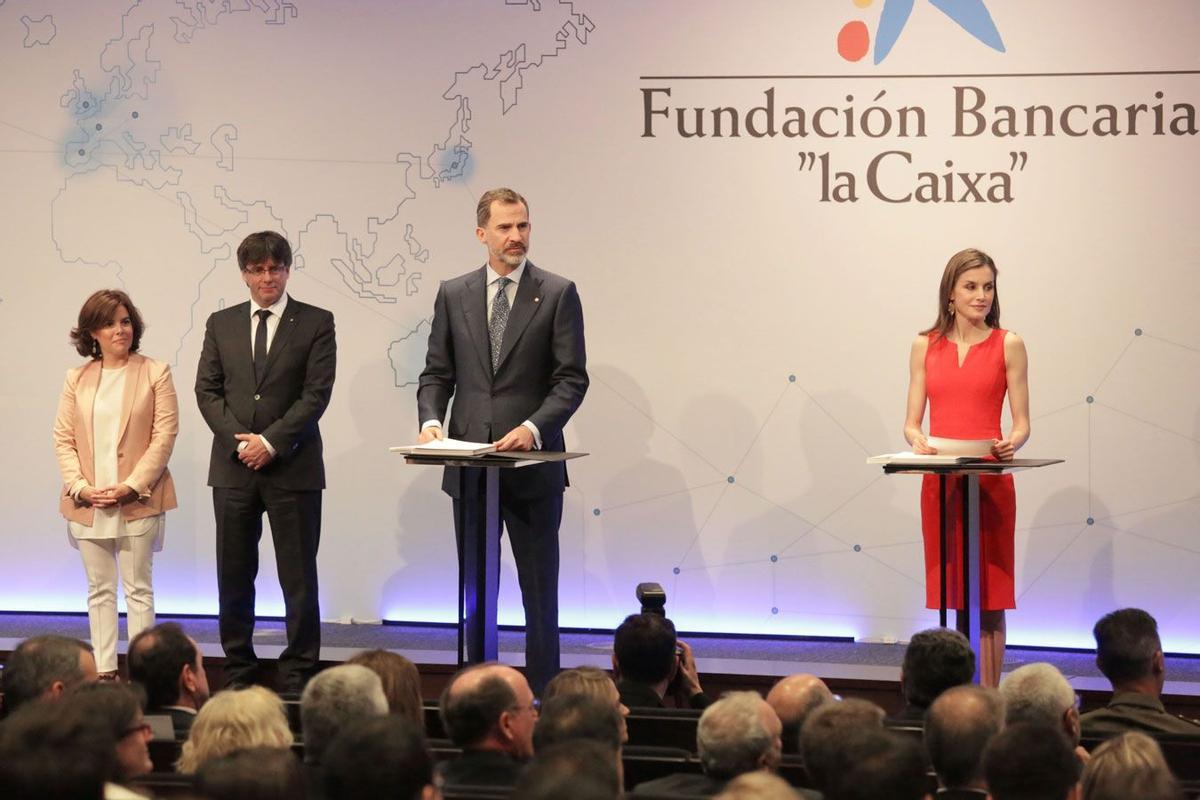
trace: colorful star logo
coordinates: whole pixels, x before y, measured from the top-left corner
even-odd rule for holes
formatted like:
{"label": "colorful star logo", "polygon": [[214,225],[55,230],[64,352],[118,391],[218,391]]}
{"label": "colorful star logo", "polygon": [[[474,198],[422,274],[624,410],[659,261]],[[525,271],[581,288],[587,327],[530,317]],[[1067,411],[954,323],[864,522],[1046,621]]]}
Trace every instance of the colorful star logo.
{"label": "colorful star logo", "polygon": [[[999,52],[1005,52],[1003,41],[986,7],[984,0],[928,0],[929,4],[941,11],[977,40]],[[915,0],[883,0],[884,4],[875,38],[873,59],[876,66],[885,59],[899,38],[912,12]],[[866,24],[859,20],[852,20],[843,26],[837,36],[838,54],[848,61],[857,61],[863,58],[870,48],[870,34]],[[864,8],[870,7],[875,0],[853,0],[855,7]]]}

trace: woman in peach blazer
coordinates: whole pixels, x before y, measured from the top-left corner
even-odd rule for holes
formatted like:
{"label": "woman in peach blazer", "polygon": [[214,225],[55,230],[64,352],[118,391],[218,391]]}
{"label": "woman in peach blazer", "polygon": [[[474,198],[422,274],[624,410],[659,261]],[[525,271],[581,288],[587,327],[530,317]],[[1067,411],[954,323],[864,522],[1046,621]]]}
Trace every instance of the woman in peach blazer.
{"label": "woman in peach blazer", "polygon": [[168,365],[137,354],[145,324],[127,294],[118,290],[101,290],[88,297],[70,337],[78,352],[91,360],[67,371],[54,426],[55,446],[63,481],[60,508],[68,523],[69,540],[80,553],[87,573],[89,622],[98,670],[103,680],[116,678],[117,607],[116,590],[118,569],[125,590],[129,638],[154,625],[154,600],[152,582],[152,554],[162,548],[165,511],[177,507],[173,481],[166,467],[178,432],[177,399]]}

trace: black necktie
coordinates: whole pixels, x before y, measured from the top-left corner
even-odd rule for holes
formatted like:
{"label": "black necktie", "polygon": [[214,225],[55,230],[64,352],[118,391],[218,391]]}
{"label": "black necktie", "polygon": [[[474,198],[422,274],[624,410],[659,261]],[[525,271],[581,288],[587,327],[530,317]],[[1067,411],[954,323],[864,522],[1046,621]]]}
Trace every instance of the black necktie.
{"label": "black necktie", "polygon": [[253,358],[256,381],[260,381],[265,373],[267,357],[267,320],[272,313],[267,309],[260,309],[255,313],[259,317],[255,334],[253,352]]}

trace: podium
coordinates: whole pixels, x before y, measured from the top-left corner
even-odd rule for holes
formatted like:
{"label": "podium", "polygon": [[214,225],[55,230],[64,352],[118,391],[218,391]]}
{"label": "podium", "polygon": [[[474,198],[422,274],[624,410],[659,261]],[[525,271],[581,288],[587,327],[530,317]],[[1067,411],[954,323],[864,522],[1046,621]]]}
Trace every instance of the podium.
{"label": "podium", "polygon": [[959,481],[961,500],[961,549],[963,610],[956,612],[956,628],[968,638],[972,650],[976,655],[974,682],[978,683],[980,676],[980,660],[978,656],[980,645],[980,539],[979,476],[1004,474],[1063,463],[1064,459],[1014,459],[1010,461],[976,461],[952,464],[929,464],[900,460],[882,465],[885,474],[930,474],[938,476],[940,505],[940,588],[939,625],[947,627],[947,546],[948,542],[947,519],[947,497],[948,481],[953,478]]}
{"label": "podium", "polygon": [[[464,655],[464,644],[471,645],[466,649],[481,653],[483,661],[495,661],[498,657],[497,608],[501,526],[499,481],[501,470],[520,468],[538,464],[571,460],[588,454],[571,452],[523,451],[495,452],[480,456],[457,456],[441,454],[414,454],[407,448],[392,448],[404,454],[406,464],[430,466],[451,466],[483,471],[485,475],[485,516],[484,537],[475,543],[465,541],[459,550],[458,577],[457,658],[459,669],[470,662]],[[468,619],[475,620],[475,625],[467,626]],[[464,514],[470,513],[462,503]]]}

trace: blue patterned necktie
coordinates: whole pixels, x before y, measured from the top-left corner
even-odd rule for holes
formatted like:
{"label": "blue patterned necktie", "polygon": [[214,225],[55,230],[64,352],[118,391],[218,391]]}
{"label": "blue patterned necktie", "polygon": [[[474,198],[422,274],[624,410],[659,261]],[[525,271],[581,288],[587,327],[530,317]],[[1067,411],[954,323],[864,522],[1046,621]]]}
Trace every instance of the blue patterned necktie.
{"label": "blue patterned necktie", "polygon": [[496,281],[497,291],[492,304],[491,318],[488,325],[490,344],[491,365],[494,374],[498,368],[504,332],[507,324],[510,307],[505,287],[513,281],[506,277],[501,277]]}

